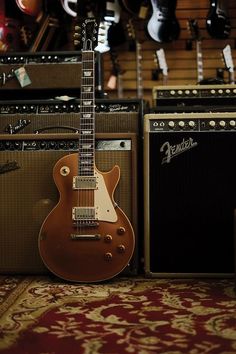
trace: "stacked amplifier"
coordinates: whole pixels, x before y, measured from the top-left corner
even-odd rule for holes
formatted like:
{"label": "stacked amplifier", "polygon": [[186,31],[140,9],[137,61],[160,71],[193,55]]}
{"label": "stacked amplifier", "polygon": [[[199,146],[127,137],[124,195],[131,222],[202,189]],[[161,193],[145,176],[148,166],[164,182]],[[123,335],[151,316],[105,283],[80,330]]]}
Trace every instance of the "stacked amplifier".
{"label": "stacked amplifier", "polygon": [[[12,99],[23,99],[29,97],[42,98],[46,98],[50,94],[55,96],[64,93],[68,95],[78,95],[80,91],[81,71],[81,51],[68,51],[66,52],[48,52],[26,53],[5,53],[0,55],[0,87],[1,99],[9,99],[9,92]],[[100,53],[96,53],[95,61],[96,75],[96,90],[98,96],[103,92],[102,62]]]}
{"label": "stacked amplifier", "polygon": [[[50,100],[4,101],[0,102],[0,202],[1,206],[0,219],[1,236],[0,243],[0,273],[42,273],[47,272],[39,256],[37,243],[40,226],[44,218],[57,202],[58,198],[58,193],[52,177],[53,166],[60,157],[78,151],[78,132],[80,120],[80,103],[77,99],[66,102]],[[114,199],[129,218],[135,230],[136,244],[138,245],[138,199],[137,195],[138,177],[138,145],[137,136],[142,128],[143,106],[143,100],[119,100],[97,99],[96,104],[95,124],[96,128],[96,138],[95,157],[97,168],[102,171],[110,170],[116,163],[120,166],[121,174],[120,180],[116,189]],[[125,269],[124,274],[129,275],[137,274],[138,268],[138,251],[137,247],[129,265]]]}

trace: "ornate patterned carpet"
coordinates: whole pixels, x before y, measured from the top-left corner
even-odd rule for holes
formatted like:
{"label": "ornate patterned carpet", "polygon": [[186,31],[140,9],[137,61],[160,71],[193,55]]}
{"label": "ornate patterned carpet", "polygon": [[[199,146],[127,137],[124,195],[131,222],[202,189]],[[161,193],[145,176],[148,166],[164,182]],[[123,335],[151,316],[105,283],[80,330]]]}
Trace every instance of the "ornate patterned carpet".
{"label": "ornate patterned carpet", "polygon": [[124,278],[118,278],[105,283],[88,285],[84,284],[69,284],[50,277],[22,276],[0,276],[0,354],[7,354],[133,354],[180,354],[184,353],[193,354],[236,354],[236,297],[233,286],[233,280],[199,280]]}

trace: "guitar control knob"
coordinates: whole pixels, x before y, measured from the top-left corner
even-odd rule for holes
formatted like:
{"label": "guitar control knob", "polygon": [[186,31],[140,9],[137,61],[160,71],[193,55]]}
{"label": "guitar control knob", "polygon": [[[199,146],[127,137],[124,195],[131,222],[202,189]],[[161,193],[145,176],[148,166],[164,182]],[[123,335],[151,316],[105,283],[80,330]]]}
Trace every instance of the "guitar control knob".
{"label": "guitar control knob", "polygon": [[112,256],[113,257],[111,252],[108,252],[104,254],[104,259],[108,262],[110,262],[112,260]]}
{"label": "guitar control knob", "polygon": [[170,121],[169,120],[168,125],[170,128],[174,128],[175,124],[174,121]]}
{"label": "guitar control knob", "polygon": [[112,236],[110,235],[105,235],[104,240],[106,243],[110,243],[112,240]]}
{"label": "guitar control knob", "polygon": [[222,120],[219,122],[219,124],[223,129],[226,125],[226,122]]}
{"label": "guitar control knob", "polygon": [[234,120],[230,120],[229,124],[231,127],[235,127],[236,126],[236,122]]}
{"label": "guitar control knob", "polygon": [[120,253],[124,253],[125,251],[125,246],[122,244],[121,244],[117,246],[117,251]]}
{"label": "guitar control knob", "polygon": [[117,233],[120,235],[123,235],[125,232],[126,231],[124,227],[120,227],[117,229]]}
{"label": "guitar control knob", "polygon": [[217,126],[216,125],[215,121],[211,120],[209,123],[209,126],[213,128],[213,127]]}

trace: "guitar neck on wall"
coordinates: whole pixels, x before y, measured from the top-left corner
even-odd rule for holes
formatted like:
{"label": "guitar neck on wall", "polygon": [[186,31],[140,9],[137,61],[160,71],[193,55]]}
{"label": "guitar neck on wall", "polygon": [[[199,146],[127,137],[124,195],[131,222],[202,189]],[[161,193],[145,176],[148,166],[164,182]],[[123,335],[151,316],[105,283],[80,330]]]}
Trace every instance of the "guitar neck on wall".
{"label": "guitar neck on wall", "polygon": [[133,45],[130,46],[135,49],[136,69],[136,83],[137,97],[139,98],[143,98],[143,86],[142,67],[142,46],[141,42],[137,39],[136,30],[134,26],[133,22],[130,18],[127,25],[128,33],[130,40]]}
{"label": "guitar neck on wall", "polygon": [[198,20],[192,19],[188,21],[188,28],[190,32],[192,39],[195,41],[196,45],[196,54],[197,74],[197,83],[198,83],[202,82],[204,78],[203,73],[203,65],[202,46],[202,40],[199,29],[197,21]]}

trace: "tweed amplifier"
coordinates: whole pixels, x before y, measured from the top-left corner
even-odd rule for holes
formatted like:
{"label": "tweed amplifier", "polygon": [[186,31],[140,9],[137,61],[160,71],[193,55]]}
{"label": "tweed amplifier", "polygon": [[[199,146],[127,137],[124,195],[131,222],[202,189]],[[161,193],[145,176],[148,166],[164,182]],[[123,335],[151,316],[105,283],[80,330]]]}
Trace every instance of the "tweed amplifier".
{"label": "tweed amplifier", "polygon": [[178,113],[174,114],[146,114],[144,120],[144,186],[145,194],[144,198],[145,212],[145,272],[148,276],[159,277],[174,276],[179,277],[192,276],[221,276],[231,275],[234,271],[234,212],[236,208],[236,170],[234,164],[236,153],[236,113]]}
{"label": "tweed amplifier", "polygon": [[[47,272],[38,253],[37,239],[40,227],[42,222],[56,203],[58,199],[58,193],[52,177],[52,169],[57,160],[67,154],[76,152],[78,147],[78,138],[76,134],[51,134],[33,135],[29,134],[16,136],[0,135],[0,203],[1,207],[0,214],[0,273],[19,273],[38,274]],[[137,168],[136,135],[127,133],[119,134],[96,134],[96,166],[102,171],[108,171],[116,164],[120,165],[121,175],[120,180],[116,189],[114,199],[129,218],[134,228],[137,239]],[[138,265],[137,247],[133,257],[123,273],[127,275],[136,274]]]}
{"label": "tweed amplifier", "polygon": [[[74,131],[78,131],[80,120],[80,100],[73,100],[65,102],[58,100],[26,100],[24,101],[0,101],[0,134],[5,134],[45,133],[64,133]],[[96,132],[132,132],[137,133],[142,130],[142,123],[144,104],[142,100],[122,100],[96,99]]]}
{"label": "tweed amplifier", "polygon": [[176,112],[185,111],[212,111],[212,106],[214,110],[225,109],[229,109],[230,111],[235,110],[236,98],[236,85],[230,85],[197,85],[175,86],[157,86],[153,87],[153,104],[155,112],[163,112],[170,113],[175,110]]}

